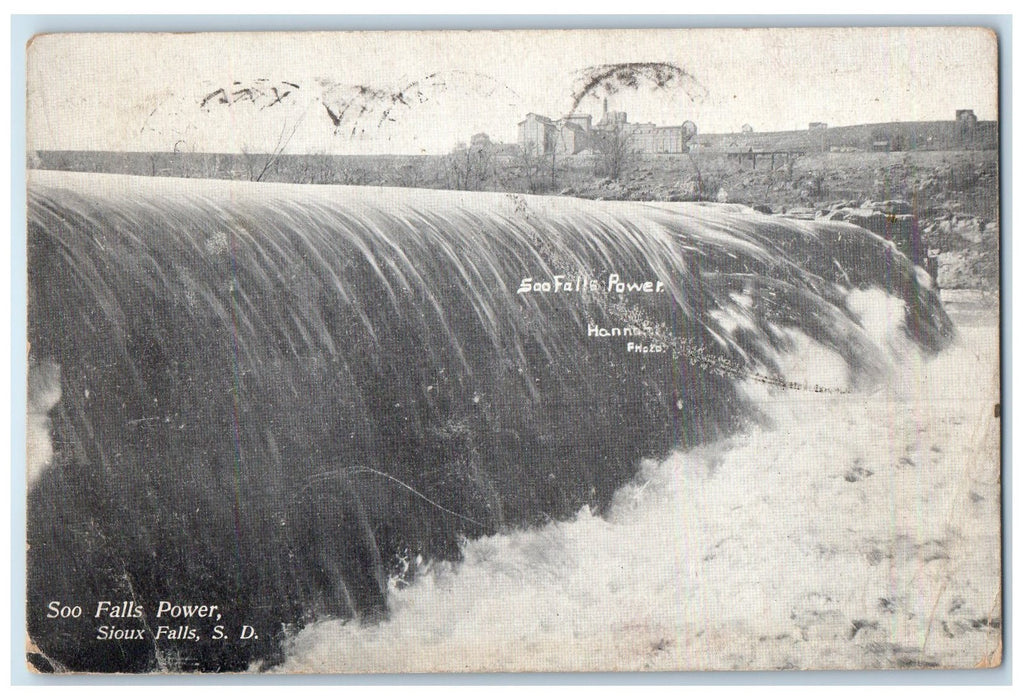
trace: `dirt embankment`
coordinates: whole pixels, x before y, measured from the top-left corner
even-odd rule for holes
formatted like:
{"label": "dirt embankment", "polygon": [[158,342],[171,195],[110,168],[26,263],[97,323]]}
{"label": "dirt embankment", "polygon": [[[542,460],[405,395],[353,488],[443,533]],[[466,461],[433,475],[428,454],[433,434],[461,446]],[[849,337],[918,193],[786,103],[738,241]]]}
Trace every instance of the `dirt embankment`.
{"label": "dirt embankment", "polygon": [[998,152],[994,151],[931,151],[888,153],[832,153],[803,155],[792,160],[759,158],[754,170],[750,160],[722,154],[695,154],[685,157],[649,157],[636,160],[619,179],[585,177],[585,170],[569,161],[563,164],[561,194],[588,198],[669,201],[716,200],[747,204],[763,212],[799,218],[838,220],[858,224],[892,240],[908,255],[932,274],[943,289],[970,289],[997,292],[999,285],[999,255],[1000,249]]}

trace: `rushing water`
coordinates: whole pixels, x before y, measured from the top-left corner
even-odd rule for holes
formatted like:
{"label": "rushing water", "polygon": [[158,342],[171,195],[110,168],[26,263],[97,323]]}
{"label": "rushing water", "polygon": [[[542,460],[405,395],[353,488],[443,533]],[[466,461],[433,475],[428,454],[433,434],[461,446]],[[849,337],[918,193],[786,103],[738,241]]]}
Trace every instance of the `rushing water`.
{"label": "rushing water", "polygon": [[[868,393],[798,395],[749,383],[746,388],[770,420],[722,440],[645,463],[635,479],[619,490],[603,518],[584,508],[568,521],[466,541],[459,564],[431,563],[409,587],[398,576],[392,582],[390,619],[376,626],[327,621],[306,628],[292,642],[282,671],[329,672],[738,670],[804,668],[972,667],[1001,658],[999,428],[991,406],[998,393],[998,334],[993,318],[982,326],[965,328],[955,348],[929,362],[905,344],[893,351],[900,362]],[[840,381],[841,359],[808,340],[786,371],[801,381]],[[888,329],[897,344],[901,339],[896,323]]]}
{"label": "rushing water", "polygon": [[[887,242],[851,225],[788,221],[732,205],[607,203],[513,195],[232,183],[33,172],[29,192],[29,330],[33,425],[50,433],[30,457],[29,629],[40,650],[67,667],[100,670],[245,668],[252,659],[280,660],[280,642],[318,668],[336,667],[310,651],[309,635],[324,634],[324,623],[405,649],[396,636],[419,605],[431,607],[431,587],[501,615],[502,560],[523,547],[529,563],[504,567],[526,592],[550,579],[554,587],[515,617],[557,632],[587,635],[562,626],[591,595],[560,574],[591,549],[635,538],[606,585],[627,599],[613,614],[646,626],[636,607],[664,604],[641,593],[650,574],[664,592],[694,572],[677,543],[638,529],[681,508],[671,466],[706,453],[721,497],[748,492],[749,472],[720,472],[722,441],[756,434],[777,419],[763,395],[812,409],[851,401],[889,377],[898,352],[932,354],[952,341],[953,328],[928,280]],[[94,629],[42,619],[47,600],[134,600],[150,611],[163,599],[217,603],[264,634],[244,641],[94,643]],[[729,541],[719,520],[694,523],[689,536]],[[463,629],[482,633],[474,615],[450,619],[455,640]],[[468,666],[499,668],[508,649]],[[650,569],[646,558],[660,547],[669,566]],[[553,649],[550,662],[529,654],[535,667],[559,667]],[[444,636],[434,625],[410,625],[420,634]],[[681,447],[689,457],[658,461]]]}

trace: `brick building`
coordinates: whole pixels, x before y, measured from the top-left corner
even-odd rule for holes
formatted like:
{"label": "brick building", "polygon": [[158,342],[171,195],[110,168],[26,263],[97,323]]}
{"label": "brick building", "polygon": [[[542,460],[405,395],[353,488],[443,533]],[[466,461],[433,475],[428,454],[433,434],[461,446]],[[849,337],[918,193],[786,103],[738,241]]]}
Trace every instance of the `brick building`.
{"label": "brick building", "polygon": [[631,147],[636,152],[646,154],[679,154],[687,152],[689,137],[684,126],[658,126],[652,123],[629,123],[625,111],[608,111],[605,99],[603,116],[595,125],[590,114],[576,114],[562,119],[554,120],[539,114],[529,113],[518,125],[518,143],[526,151],[534,155],[561,154],[574,154],[594,149],[597,141],[604,133],[618,128],[629,134]]}

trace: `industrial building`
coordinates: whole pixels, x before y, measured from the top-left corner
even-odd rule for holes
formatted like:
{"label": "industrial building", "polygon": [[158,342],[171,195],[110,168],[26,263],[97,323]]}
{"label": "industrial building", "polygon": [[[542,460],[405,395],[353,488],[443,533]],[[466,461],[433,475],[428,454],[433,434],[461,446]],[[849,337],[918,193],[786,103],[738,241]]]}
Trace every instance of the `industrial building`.
{"label": "industrial building", "polygon": [[576,114],[556,120],[534,113],[528,113],[525,119],[518,124],[518,143],[527,152],[535,155],[562,154],[567,155],[595,149],[598,139],[608,132],[618,129],[627,134],[633,151],[645,154],[679,154],[687,152],[688,143],[694,132],[682,126],[658,126],[652,123],[629,123],[625,111],[608,111],[605,99],[603,117],[594,124],[591,114]]}

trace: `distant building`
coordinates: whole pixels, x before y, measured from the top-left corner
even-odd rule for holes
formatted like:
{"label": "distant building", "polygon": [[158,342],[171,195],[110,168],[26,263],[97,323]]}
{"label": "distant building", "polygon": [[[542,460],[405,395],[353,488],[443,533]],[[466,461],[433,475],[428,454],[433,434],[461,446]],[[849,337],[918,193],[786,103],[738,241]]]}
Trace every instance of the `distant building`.
{"label": "distant building", "polygon": [[973,141],[977,131],[978,121],[977,117],[972,109],[960,109],[956,111],[956,117],[954,127],[954,137],[956,142],[960,144],[967,144]]}
{"label": "distant building", "polygon": [[811,122],[807,128],[812,131],[817,130],[825,130],[829,127],[827,123],[819,122]]}
{"label": "distant building", "polygon": [[683,126],[658,126],[652,123],[629,123],[627,113],[623,111],[608,111],[605,98],[603,115],[595,125],[590,114],[578,114],[557,120],[530,112],[519,125],[519,145],[527,152],[540,155],[555,154],[576,154],[594,147],[602,132],[620,128],[630,135],[630,145],[636,152],[645,153],[679,154],[687,152],[690,135]]}
{"label": "distant building", "polygon": [[528,113],[525,119],[518,124],[519,138],[519,143],[527,153],[534,155],[544,155],[552,152],[557,141],[557,128],[553,121],[546,117],[533,113]]}
{"label": "distant building", "polygon": [[576,114],[569,116],[564,120],[568,123],[573,124],[578,126],[587,132],[591,131],[593,127],[592,122],[592,115],[586,114]]}
{"label": "distant building", "polygon": [[558,153],[565,154],[576,154],[590,147],[589,131],[578,123],[574,121],[566,119],[556,123],[557,130],[555,146]]}
{"label": "distant building", "polygon": [[971,109],[960,109],[956,111],[956,123],[963,124],[976,125],[978,120],[973,110]]}

